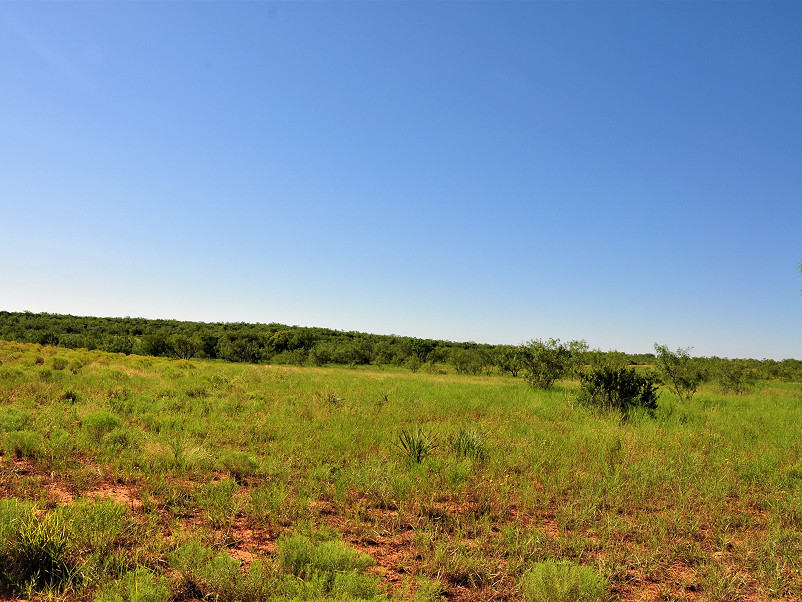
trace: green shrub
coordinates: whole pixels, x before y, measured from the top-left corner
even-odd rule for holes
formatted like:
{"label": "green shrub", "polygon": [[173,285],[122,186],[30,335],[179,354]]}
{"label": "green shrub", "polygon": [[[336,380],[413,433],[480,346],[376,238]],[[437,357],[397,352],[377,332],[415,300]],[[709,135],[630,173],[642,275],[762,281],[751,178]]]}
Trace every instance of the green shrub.
{"label": "green shrub", "polygon": [[413,373],[417,373],[420,368],[422,364],[421,360],[417,356],[413,355],[406,360],[405,364]]}
{"label": "green shrub", "polygon": [[83,418],[82,425],[84,429],[94,440],[99,441],[103,436],[117,428],[121,425],[120,419],[112,413],[106,410],[102,410],[89,414]]}
{"label": "green shrub", "polygon": [[0,432],[5,432],[18,431],[24,429],[31,420],[32,416],[29,412],[14,407],[8,406],[9,407],[0,408]]}
{"label": "green shrub", "polygon": [[600,602],[606,599],[606,581],[591,568],[578,565],[569,561],[558,562],[553,560],[541,561],[523,574],[520,585],[524,599],[530,602]]}
{"label": "green shrub", "polygon": [[42,444],[43,440],[42,435],[36,432],[24,430],[10,432],[4,435],[3,441],[6,454],[11,455],[17,458],[36,458],[40,456],[42,451]]}
{"label": "green shrub", "polygon": [[616,368],[607,366],[601,366],[580,374],[581,388],[578,398],[579,403],[606,410],[617,410],[625,414],[636,407],[652,412],[657,408],[657,387],[651,375],[640,375],[634,370],[623,367]]}
{"label": "green shrub", "polygon": [[556,381],[564,375],[571,365],[572,359],[572,351],[570,347],[560,343],[559,339],[551,339],[544,341],[538,339],[529,342],[519,348],[519,359],[526,372],[524,377],[535,388],[547,389],[552,387]]}
{"label": "green shrub", "polygon": [[48,360],[47,364],[54,370],[59,371],[64,370],[69,365],[69,361],[66,358],[58,356],[54,356]]}
{"label": "green shrub", "polygon": [[675,353],[666,346],[655,343],[655,350],[657,358],[657,362],[663,376],[664,382],[670,384],[678,396],[683,399],[690,400],[696,392],[699,385],[703,381],[704,375],[697,361],[690,356],[690,348],[683,349],[679,348]]}

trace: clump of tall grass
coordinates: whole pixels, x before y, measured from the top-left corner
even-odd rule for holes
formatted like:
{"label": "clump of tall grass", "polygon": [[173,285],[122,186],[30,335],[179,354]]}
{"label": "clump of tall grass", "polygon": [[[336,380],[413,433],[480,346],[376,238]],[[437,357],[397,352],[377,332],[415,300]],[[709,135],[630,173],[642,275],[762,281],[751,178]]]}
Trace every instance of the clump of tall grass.
{"label": "clump of tall grass", "polygon": [[485,438],[473,430],[461,428],[458,433],[450,435],[448,439],[449,446],[458,457],[466,457],[478,461],[484,461],[488,455],[487,444]]}
{"label": "clump of tall grass", "polygon": [[197,599],[238,600],[242,602],[255,602],[268,599],[275,593],[276,576],[269,566],[261,560],[254,560],[247,569],[243,570],[240,561],[224,553],[216,554],[196,541],[180,544],[168,558],[169,565],[175,572],[172,599]]}
{"label": "clump of tall grass", "polygon": [[295,599],[303,599],[386,600],[378,591],[378,579],[363,573],[364,569],[374,565],[375,561],[369,555],[358,552],[340,540],[330,540],[315,542],[309,537],[299,534],[292,534],[278,539],[278,554],[281,570],[294,578],[283,580],[282,587],[284,593]]}
{"label": "clump of tall grass", "polygon": [[315,399],[320,403],[327,404],[327,405],[336,406],[343,402],[345,399],[339,395],[330,387],[326,386],[324,390],[316,392],[314,395]]}
{"label": "clump of tall grass", "polygon": [[158,577],[145,567],[139,567],[134,570],[125,573],[120,580],[109,583],[100,588],[95,597],[95,602],[167,602],[172,595],[166,579]]}
{"label": "clump of tall grass", "polygon": [[8,406],[0,409],[0,432],[9,432],[22,430],[32,421],[32,416],[30,412],[16,408],[12,406]]}
{"label": "clump of tall grass", "polygon": [[53,512],[41,514],[35,506],[29,506],[15,518],[13,528],[2,530],[11,531],[0,556],[0,585],[6,584],[13,591],[21,592],[26,589],[60,589],[70,582],[79,579],[78,564],[73,555],[67,523],[61,514]]}
{"label": "clump of tall grass", "polygon": [[117,428],[122,424],[120,419],[114,414],[106,410],[102,410],[85,415],[82,423],[83,428],[93,440],[98,441],[106,434]]}
{"label": "clump of tall grass", "polygon": [[238,484],[242,484],[244,479],[257,473],[259,469],[259,462],[246,452],[235,450],[230,450],[225,452],[221,456],[220,461],[230,475],[235,479]]}

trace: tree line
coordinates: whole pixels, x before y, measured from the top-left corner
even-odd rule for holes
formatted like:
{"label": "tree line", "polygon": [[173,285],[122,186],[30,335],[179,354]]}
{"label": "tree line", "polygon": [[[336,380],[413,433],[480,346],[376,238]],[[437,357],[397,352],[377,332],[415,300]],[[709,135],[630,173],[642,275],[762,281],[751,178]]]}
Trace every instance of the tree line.
{"label": "tree line", "polygon": [[160,319],[87,317],[46,313],[0,311],[0,339],[73,348],[97,349],[109,352],[189,359],[216,359],[234,362],[310,365],[401,365],[412,370],[452,370],[457,373],[473,375],[503,373],[524,378],[537,388],[548,388],[562,378],[578,379],[581,372],[595,366],[655,368],[667,358],[679,367],[678,380],[664,384],[690,387],[715,379],[735,392],[744,392],[756,379],[777,378],[797,380],[802,374],[802,362],[795,360],[728,360],[720,358],[695,358],[686,350],[671,351],[656,344],[656,353],[631,354],[593,349],[583,340],[564,343],[556,339],[535,339],[519,345],[495,345],[343,331],[317,327],[290,326],[276,323],[211,323]]}

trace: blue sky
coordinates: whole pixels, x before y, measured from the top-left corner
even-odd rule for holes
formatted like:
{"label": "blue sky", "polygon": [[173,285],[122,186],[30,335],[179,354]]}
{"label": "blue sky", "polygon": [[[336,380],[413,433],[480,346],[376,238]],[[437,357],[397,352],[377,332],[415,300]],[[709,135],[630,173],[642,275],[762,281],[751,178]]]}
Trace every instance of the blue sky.
{"label": "blue sky", "polygon": [[110,316],[144,316],[210,321],[276,322],[464,341],[517,343],[534,338],[585,339],[593,347],[645,353],[657,342],[723,357],[802,357],[802,278],[795,269],[802,256],[802,2],[294,3],[52,3],[0,2],[0,309]]}

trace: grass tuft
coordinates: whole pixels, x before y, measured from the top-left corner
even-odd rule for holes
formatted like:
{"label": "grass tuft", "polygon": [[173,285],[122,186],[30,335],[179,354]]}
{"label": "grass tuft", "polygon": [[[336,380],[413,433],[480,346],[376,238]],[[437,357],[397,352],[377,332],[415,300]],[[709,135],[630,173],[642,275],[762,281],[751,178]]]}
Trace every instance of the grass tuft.
{"label": "grass tuft", "polygon": [[525,572],[520,582],[521,590],[525,600],[532,602],[603,602],[606,598],[606,582],[596,571],[589,567],[579,565],[570,561],[561,561],[547,560],[536,563],[532,568]]}
{"label": "grass tuft", "polygon": [[461,428],[457,434],[449,436],[448,443],[453,452],[459,457],[467,457],[477,461],[483,461],[487,459],[488,453],[486,441],[484,437],[472,430]]}

